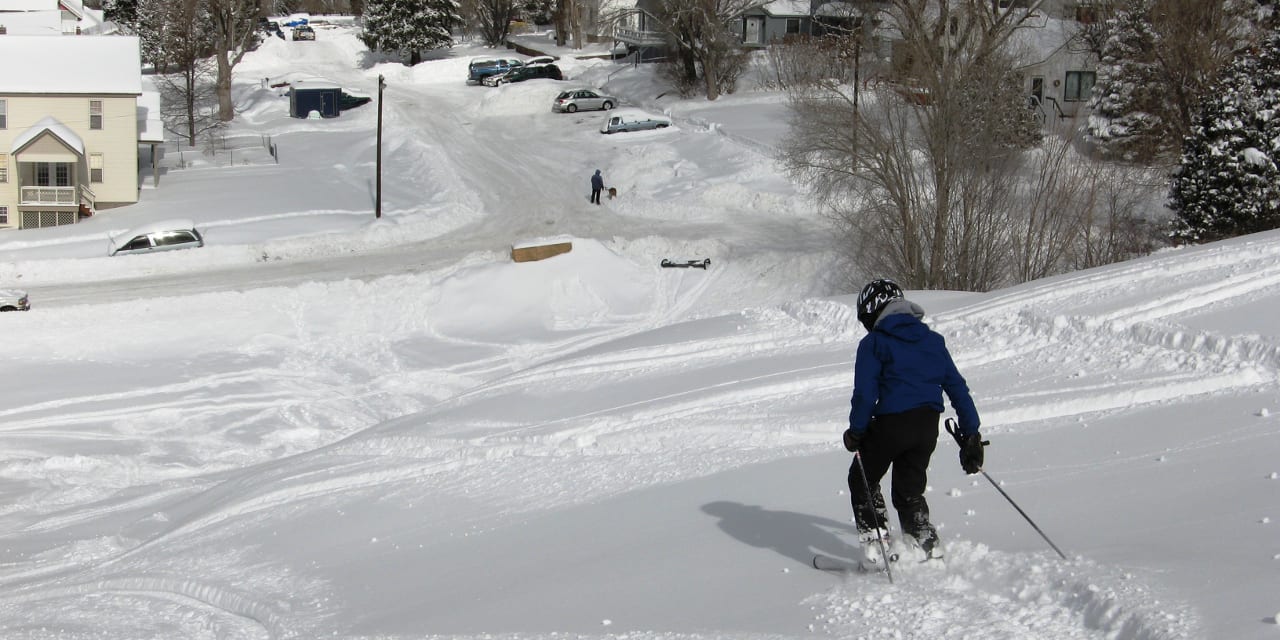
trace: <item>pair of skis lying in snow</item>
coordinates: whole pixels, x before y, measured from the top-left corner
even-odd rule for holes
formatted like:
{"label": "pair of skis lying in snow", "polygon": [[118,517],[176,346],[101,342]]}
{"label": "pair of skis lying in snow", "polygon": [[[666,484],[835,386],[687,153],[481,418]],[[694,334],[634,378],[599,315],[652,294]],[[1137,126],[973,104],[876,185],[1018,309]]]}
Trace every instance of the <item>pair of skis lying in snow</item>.
{"label": "pair of skis lying in snow", "polygon": [[673,261],[665,258],[661,261],[660,266],[664,268],[699,268],[704,270],[708,269],[711,262],[709,258],[698,260]]}

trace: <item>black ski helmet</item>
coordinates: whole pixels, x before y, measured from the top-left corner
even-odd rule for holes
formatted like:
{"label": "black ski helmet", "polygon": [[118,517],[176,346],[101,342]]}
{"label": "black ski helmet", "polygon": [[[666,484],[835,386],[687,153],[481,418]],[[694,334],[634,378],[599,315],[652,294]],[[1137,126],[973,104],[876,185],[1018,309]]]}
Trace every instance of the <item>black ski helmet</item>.
{"label": "black ski helmet", "polygon": [[857,315],[858,319],[868,331],[872,330],[879,315],[885,305],[891,301],[904,298],[904,294],[901,288],[894,282],[888,279],[878,279],[867,284],[862,290],[858,297],[857,304]]}

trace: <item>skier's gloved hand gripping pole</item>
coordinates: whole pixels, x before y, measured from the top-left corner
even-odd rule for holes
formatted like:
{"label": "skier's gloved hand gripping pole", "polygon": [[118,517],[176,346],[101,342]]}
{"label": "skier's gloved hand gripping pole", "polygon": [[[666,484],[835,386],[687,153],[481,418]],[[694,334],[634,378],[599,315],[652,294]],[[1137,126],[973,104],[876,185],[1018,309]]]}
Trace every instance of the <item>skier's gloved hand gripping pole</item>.
{"label": "skier's gloved hand gripping pole", "polygon": [[961,466],[967,474],[981,473],[1055,551],[1064,560],[1069,559],[994,480],[982,467],[984,456],[983,448],[991,443],[981,440],[981,436],[975,433],[968,436],[960,434],[956,420],[948,417],[945,422],[946,431],[953,437],[960,448],[960,458]]}

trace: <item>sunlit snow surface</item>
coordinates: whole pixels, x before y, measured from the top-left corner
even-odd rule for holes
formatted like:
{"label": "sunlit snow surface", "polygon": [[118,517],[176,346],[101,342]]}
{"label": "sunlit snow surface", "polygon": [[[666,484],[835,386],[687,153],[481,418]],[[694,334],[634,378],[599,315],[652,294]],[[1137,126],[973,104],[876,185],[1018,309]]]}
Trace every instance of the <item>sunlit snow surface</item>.
{"label": "sunlit snow surface", "polygon": [[[983,477],[962,475],[949,439],[940,439],[928,495],[949,556],[944,567],[899,562],[894,575],[821,573],[808,566],[814,552],[849,557],[847,456],[837,443],[847,415],[854,345],[862,335],[836,271],[836,248],[821,211],[774,164],[768,151],[787,130],[781,97],[748,88],[711,104],[662,96],[648,69],[574,58],[539,37],[575,84],[602,85],[635,106],[672,115],[677,126],[661,131],[601,136],[600,113],[552,114],[548,105],[562,84],[539,80],[491,89],[463,84],[467,59],[496,52],[465,44],[411,69],[370,55],[347,28],[318,28],[317,42],[269,41],[237,67],[237,118],[228,136],[276,143],[280,164],[245,146],[240,162],[170,147],[158,188],[147,179],[140,202],[67,228],[5,233],[0,242],[0,283],[30,290],[34,310],[6,315],[0,470],[0,638],[590,638],[1223,639],[1274,637],[1280,547],[1276,370],[1280,369],[1280,234],[1264,234],[982,294],[913,292],[969,377],[990,440],[986,469],[1071,559],[1063,562]],[[291,119],[277,82],[320,78],[374,96],[378,74],[386,76],[382,220],[373,220],[376,103],[325,121]],[[206,232],[206,248],[151,256],[105,258],[107,234],[163,217],[192,217]],[[571,241],[572,252],[538,263],[511,263],[512,245]],[[588,178],[597,167],[621,196],[598,207],[587,202]],[[660,269],[660,259],[712,259],[709,269]]]}

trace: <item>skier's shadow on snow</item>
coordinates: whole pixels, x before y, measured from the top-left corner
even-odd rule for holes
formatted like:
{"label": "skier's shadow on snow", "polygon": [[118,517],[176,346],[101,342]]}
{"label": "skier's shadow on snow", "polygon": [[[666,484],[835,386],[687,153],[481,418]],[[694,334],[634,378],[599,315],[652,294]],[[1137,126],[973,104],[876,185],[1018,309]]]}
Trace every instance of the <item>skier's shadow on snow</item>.
{"label": "skier's shadow on snow", "polygon": [[[719,519],[718,526],[726,533],[737,540],[755,547],[771,549],[804,565],[810,565],[815,553],[847,558],[850,553],[850,544],[844,540],[856,537],[855,529],[850,524],[802,513],[769,510],[759,506],[726,501],[717,501],[703,505],[702,511]],[[842,539],[839,534],[845,534],[846,538]]]}

